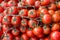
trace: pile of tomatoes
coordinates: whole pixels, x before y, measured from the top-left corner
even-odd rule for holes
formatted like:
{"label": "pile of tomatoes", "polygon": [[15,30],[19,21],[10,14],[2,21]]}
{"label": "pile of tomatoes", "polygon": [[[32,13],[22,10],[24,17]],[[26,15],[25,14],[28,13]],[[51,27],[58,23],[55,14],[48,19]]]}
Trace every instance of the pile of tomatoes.
{"label": "pile of tomatoes", "polygon": [[60,40],[60,1],[58,0],[0,0],[0,40]]}

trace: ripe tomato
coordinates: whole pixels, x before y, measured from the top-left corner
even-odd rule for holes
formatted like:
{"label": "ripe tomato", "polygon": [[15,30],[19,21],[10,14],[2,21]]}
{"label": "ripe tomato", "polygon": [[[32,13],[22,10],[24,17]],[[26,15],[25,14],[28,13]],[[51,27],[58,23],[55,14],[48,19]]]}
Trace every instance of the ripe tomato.
{"label": "ripe tomato", "polygon": [[53,32],[52,32],[50,36],[51,40],[60,40],[60,33],[57,31]]}
{"label": "ripe tomato", "polygon": [[42,18],[42,22],[46,24],[47,24],[51,23],[52,19],[52,18],[49,14],[45,14]]}
{"label": "ripe tomato", "polygon": [[11,14],[15,15],[18,14],[18,8],[14,6],[8,9],[9,10],[8,13]]}
{"label": "ripe tomato", "polygon": [[28,23],[27,19],[22,19],[21,22],[22,27],[23,26],[27,26],[28,24]]}
{"label": "ripe tomato", "polygon": [[24,40],[29,40],[28,36],[26,34],[22,34],[21,39]]}
{"label": "ripe tomato", "polygon": [[30,28],[35,28],[37,25],[37,21],[35,20],[29,20],[28,24]]}
{"label": "ripe tomato", "polygon": [[38,38],[36,37],[31,37],[30,40],[38,40]]}
{"label": "ripe tomato", "polygon": [[54,10],[50,10],[48,11],[50,15],[52,15],[56,12]]}
{"label": "ripe tomato", "polygon": [[36,10],[37,12],[37,17],[40,17],[40,12],[41,14],[40,10]]}
{"label": "ripe tomato", "polygon": [[11,0],[8,2],[9,7],[16,6],[17,6],[17,3],[15,1]]}
{"label": "ripe tomato", "polygon": [[36,18],[37,17],[37,13],[36,10],[32,9],[28,11],[28,17],[31,18]]}
{"label": "ripe tomato", "polygon": [[0,7],[0,12],[1,14],[4,10],[4,9],[1,5]]}
{"label": "ripe tomato", "polygon": [[0,4],[2,1],[4,0],[0,0]]}
{"label": "ripe tomato", "polygon": [[12,16],[7,16],[7,15],[3,17],[2,23],[6,25],[10,25],[11,24],[11,20]]}
{"label": "ripe tomato", "polygon": [[56,23],[52,25],[52,29],[50,30],[55,31],[59,31],[60,29],[60,25],[57,23]]}
{"label": "ripe tomato", "polygon": [[60,0],[57,4],[58,9],[60,9]]}
{"label": "ripe tomato", "polygon": [[44,34],[47,34],[45,35],[50,34],[50,27],[48,25],[44,25],[43,28]]}
{"label": "ripe tomato", "polygon": [[7,33],[6,36],[5,34],[2,40],[13,40],[12,34],[11,33]]}
{"label": "ripe tomato", "polygon": [[20,24],[21,22],[20,16],[13,16],[11,20],[11,23],[16,26]]}
{"label": "ripe tomato", "polygon": [[23,33],[25,33],[27,29],[26,27],[20,26],[20,31]]}
{"label": "ripe tomato", "polygon": [[49,38],[44,38],[44,40],[49,40]]}
{"label": "ripe tomato", "polygon": [[35,7],[38,8],[39,8],[41,3],[39,2],[41,1],[35,1]]}
{"label": "ripe tomato", "polygon": [[2,23],[3,16],[1,14],[0,17],[0,23]]}
{"label": "ripe tomato", "polygon": [[16,28],[12,30],[12,34],[15,36],[19,35],[19,33],[20,33],[18,29],[16,29]]}
{"label": "ripe tomato", "polygon": [[11,1],[9,0],[3,0],[6,2]]}
{"label": "ripe tomato", "polygon": [[33,31],[34,35],[35,35],[40,38],[43,37],[43,28],[41,27],[37,27],[33,29]]}
{"label": "ripe tomato", "polygon": [[2,29],[3,31],[3,33],[7,31],[9,28],[9,26],[7,25],[3,25]]}
{"label": "ripe tomato", "polygon": [[33,32],[31,28],[27,28],[29,29],[26,31],[27,36],[30,37],[34,37],[34,36]]}
{"label": "ripe tomato", "polygon": [[41,5],[45,6],[49,4],[50,2],[50,0],[41,0]]}
{"label": "ripe tomato", "polygon": [[30,6],[34,5],[35,4],[35,0],[31,1],[33,0],[26,0],[26,3]]}
{"label": "ripe tomato", "polygon": [[47,8],[51,10],[56,10],[56,4],[53,3],[49,5],[51,6]]}
{"label": "ripe tomato", "polygon": [[55,22],[59,22],[60,20],[60,12],[54,12],[56,13],[52,15],[52,21]]}
{"label": "ripe tomato", "polygon": [[20,36],[18,36],[14,38],[16,39],[14,40],[20,40]]}
{"label": "ripe tomato", "polygon": [[19,15],[22,17],[29,15],[28,14],[28,10],[27,9],[23,9],[19,11]]}

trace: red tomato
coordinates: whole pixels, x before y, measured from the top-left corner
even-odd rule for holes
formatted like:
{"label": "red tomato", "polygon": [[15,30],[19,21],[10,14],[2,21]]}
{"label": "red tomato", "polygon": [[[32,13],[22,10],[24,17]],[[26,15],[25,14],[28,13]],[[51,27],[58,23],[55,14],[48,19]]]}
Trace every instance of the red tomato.
{"label": "red tomato", "polygon": [[4,0],[0,0],[0,4],[2,1]]}
{"label": "red tomato", "polygon": [[58,9],[60,9],[60,0],[57,4]]}
{"label": "red tomato", "polygon": [[52,18],[49,14],[45,14],[42,19],[42,22],[46,24],[47,24],[51,23],[52,19]]}
{"label": "red tomato", "polygon": [[49,4],[50,2],[50,0],[41,0],[41,5],[43,5],[44,6]]}
{"label": "red tomato", "polygon": [[16,26],[20,24],[21,22],[20,16],[13,16],[11,22],[12,24]]}
{"label": "red tomato", "polygon": [[26,27],[20,26],[20,31],[23,33],[25,33],[27,29]]}
{"label": "red tomato", "polygon": [[60,33],[57,31],[53,32],[52,32],[50,36],[51,38],[51,40],[60,40]]}
{"label": "red tomato", "polygon": [[58,12],[52,15],[52,21],[55,22],[59,22],[60,20],[60,12]]}
{"label": "red tomato", "polygon": [[37,17],[40,17],[40,12],[41,14],[40,10],[36,10],[37,12]]}
{"label": "red tomato", "polygon": [[21,39],[24,40],[29,40],[28,36],[26,34],[22,34]]}
{"label": "red tomato", "polygon": [[1,14],[4,10],[4,9],[1,5],[0,7],[0,12]]}
{"label": "red tomato", "polygon": [[44,38],[44,40],[49,40],[49,38]]}
{"label": "red tomato", "polygon": [[33,32],[31,28],[27,28],[29,29],[26,31],[27,36],[30,37],[34,37],[34,36]]}
{"label": "red tomato", "polygon": [[6,2],[11,1],[9,0],[3,0]]}
{"label": "red tomato", "polygon": [[45,35],[50,34],[50,27],[48,25],[44,25],[43,28],[44,34],[47,34]]}
{"label": "red tomato", "polygon": [[34,35],[35,35],[40,38],[43,37],[43,28],[41,27],[37,27],[33,29],[33,31]]}
{"label": "red tomato", "polygon": [[28,24],[28,20],[26,19],[22,19],[21,22],[22,27],[23,26],[27,26]]}
{"label": "red tomato", "polygon": [[41,3],[39,2],[41,1],[35,1],[35,7],[38,8],[39,8]]}
{"label": "red tomato", "polygon": [[36,37],[31,37],[30,40],[38,40],[38,38]]}
{"label": "red tomato", "polygon": [[37,17],[37,13],[36,10],[32,9],[28,11],[28,17],[31,18],[36,18]]}
{"label": "red tomato", "polygon": [[51,10],[56,10],[56,4],[53,3],[49,5],[51,6],[47,8]]}
{"label": "red tomato", "polygon": [[12,16],[7,16],[7,15],[3,17],[2,23],[8,25],[12,24],[11,23],[11,20]]}
{"label": "red tomato", "polygon": [[20,33],[18,29],[16,29],[16,28],[12,30],[12,34],[15,36],[19,35],[19,33]]}
{"label": "red tomato", "polygon": [[48,11],[50,15],[52,15],[56,12],[54,10],[50,10]]}
{"label": "red tomato", "polygon": [[59,31],[60,29],[60,25],[57,23],[56,23],[52,25],[52,29],[50,30],[55,31]]}
{"label": "red tomato", "polygon": [[14,40],[20,40],[20,37],[18,36],[14,38],[16,39]]}
{"label": "red tomato", "polygon": [[30,28],[35,28],[37,25],[37,21],[35,20],[29,20],[28,24]]}
{"label": "red tomato", "polygon": [[3,16],[1,14],[0,17],[0,23],[2,23]]}
{"label": "red tomato", "polygon": [[19,15],[22,17],[29,15],[28,14],[28,10],[27,9],[23,9],[19,11]]}
{"label": "red tomato", "polygon": [[9,26],[7,25],[3,25],[2,29],[3,31],[3,33],[9,30]]}
{"label": "red tomato", "polygon": [[30,6],[35,4],[35,0],[26,0],[26,3]]}
{"label": "red tomato", "polygon": [[5,34],[2,40],[13,40],[12,34],[11,33],[7,33],[6,36]]}
{"label": "red tomato", "polygon": [[14,6],[8,9],[9,10],[8,13],[11,14],[15,15],[18,14],[18,8]]}
{"label": "red tomato", "polygon": [[9,7],[16,6],[17,6],[17,3],[15,1],[11,0],[8,2]]}

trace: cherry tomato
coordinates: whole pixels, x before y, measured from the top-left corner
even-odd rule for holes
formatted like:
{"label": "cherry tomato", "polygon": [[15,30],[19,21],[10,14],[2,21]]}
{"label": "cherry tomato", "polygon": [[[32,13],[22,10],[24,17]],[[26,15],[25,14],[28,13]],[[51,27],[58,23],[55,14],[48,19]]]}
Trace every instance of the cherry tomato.
{"label": "cherry tomato", "polygon": [[5,34],[2,40],[13,40],[12,34],[10,33],[6,33],[8,34]]}
{"label": "cherry tomato", "polygon": [[49,38],[44,38],[44,40],[49,40]]}
{"label": "cherry tomato", "polygon": [[40,38],[43,37],[43,28],[41,27],[37,27],[33,29],[33,31],[34,35],[35,35]]}
{"label": "cherry tomato", "polygon": [[4,9],[1,5],[0,7],[0,12],[1,14],[4,10]]}
{"label": "cherry tomato", "polygon": [[0,23],[2,23],[3,16],[1,14],[0,17]]}
{"label": "cherry tomato", "polygon": [[7,16],[7,15],[3,17],[2,23],[6,25],[10,25],[11,24],[11,20],[12,16]]}
{"label": "cherry tomato", "polygon": [[16,29],[16,28],[12,30],[12,34],[15,36],[19,35],[19,33],[20,33],[18,29]]}
{"label": "cherry tomato", "polygon": [[25,33],[27,29],[26,27],[20,26],[20,31],[23,33]]}
{"label": "cherry tomato", "polygon": [[50,27],[48,25],[44,25],[43,28],[44,34],[47,34],[45,35],[50,34]]}
{"label": "cherry tomato", "polygon": [[[52,32],[50,36],[51,38],[51,40],[60,40],[60,33],[57,31],[53,32]],[[59,34],[59,35],[58,36],[58,34]]]}
{"label": "cherry tomato", "polygon": [[2,1],[4,0],[0,0],[0,4]]}
{"label": "cherry tomato", "polygon": [[37,24],[37,21],[35,20],[29,20],[28,24],[30,28],[35,28]]}
{"label": "cherry tomato", "polygon": [[52,29],[50,30],[55,31],[59,31],[60,29],[60,25],[57,23],[56,23],[52,25]]}
{"label": "cherry tomato", "polygon": [[42,19],[42,22],[46,24],[47,24],[51,23],[52,19],[52,18],[49,14],[45,14]]}
{"label": "cherry tomato", "polygon": [[28,40],[29,39],[27,35],[26,34],[22,34],[21,39],[24,40]]}
{"label": "cherry tomato", "polygon": [[35,4],[35,0],[26,0],[26,3],[30,6]]}
{"label": "cherry tomato", "polygon": [[60,9],[60,0],[57,4],[58,9]]}
{"label": "cherry tomato", "polygon": [[20,36],[18,36],[14,38],[16,39],[14,40],[20,40]]}
{"label": "cherry tomato", "polygon": [[28,14],[28,10],[27,9],[23,9],[19,11],[19,15],[22,17],[29,15]]}
{"label": "cherry tomato", "polygon": [[45,6],[49,4],[50,2],[50,0],[41,0],[41,5]]}
{"label": "cherry tomato", "polygon": [[32,9],[28,11],[28,17],[31,18],[36,18],[37,17],[37,13],[36,10]]}
{"label": "cherry tomato", "polygon": [[30,37],[34,37],[34,36],[33,32],[31,28],[27,28],[29,29],[26,31],[27,36]]}
{"label": "cherry tomato", "polygon": [[50,10],[48,11],[50,15],[52,15],[56,12],[54,10]]}
{"label": "cherry tomato", "polygon": [[59,22],[60,20],[60,12],[54,12],[56,13],[52,15],[52,21],[55,22]]}
{"label": "cherry tomato", "polygon": [[22,27],[23,26],[27,26],[28,24],[28,23],[27,19],[22,19],[21,22]]}
{"label": "cherry tomato", "polygon": [[36,37],[31,37],[30,40],[38,40],[38,38]]}
{"label": "cherry tomato", "polygon": [[13,16],[11,20],[11,23],[16,26],[20,24],[21,22],[20,16]]}

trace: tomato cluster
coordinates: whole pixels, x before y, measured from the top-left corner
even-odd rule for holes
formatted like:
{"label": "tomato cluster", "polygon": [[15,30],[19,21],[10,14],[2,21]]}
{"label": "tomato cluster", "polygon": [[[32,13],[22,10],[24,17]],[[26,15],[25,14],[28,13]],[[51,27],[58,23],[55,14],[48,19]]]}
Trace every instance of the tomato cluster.
{"label": "tomato cluster", "polygon": [[58,0],[0,0],[0,40],[60,40],[60,1]]}

